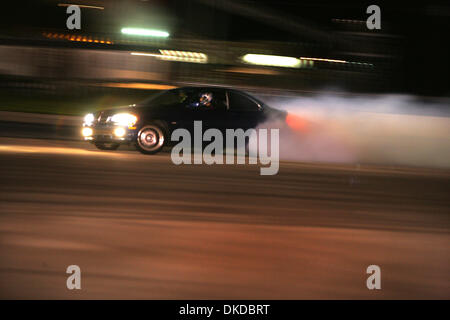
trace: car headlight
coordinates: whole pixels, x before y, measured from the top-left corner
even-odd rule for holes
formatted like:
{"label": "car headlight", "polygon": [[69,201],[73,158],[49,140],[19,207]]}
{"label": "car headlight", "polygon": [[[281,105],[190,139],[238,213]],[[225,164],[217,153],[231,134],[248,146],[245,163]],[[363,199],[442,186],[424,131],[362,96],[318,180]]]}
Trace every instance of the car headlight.
{"label": "car headlight", "polygon": [[115,136],[120,138],[121,137],[125,136],[126,132],[126,129],[122,127],[117,127],[114,131]]}
{"label": "car headlight", "polygon": [[133,125],[137,122],[137,118],[135,115],[127,113],[118,113],[120,114],[116,114],[111,117],[111,121],[117,124],[118,125],[130,127],[135,126]]}
{"label": "car headlight", "polygon": [[92,125],[95,119],[93,114],[91,113],[87,114],[84,118],[84,124],[88,125],[88,126]]}

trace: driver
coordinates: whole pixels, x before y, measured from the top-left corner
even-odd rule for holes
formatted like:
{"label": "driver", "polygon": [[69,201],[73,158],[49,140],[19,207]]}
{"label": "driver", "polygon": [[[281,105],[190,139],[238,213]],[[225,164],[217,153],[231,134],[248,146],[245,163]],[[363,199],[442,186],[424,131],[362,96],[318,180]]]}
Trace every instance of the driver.
{"label": "driver", "polygon": [[200,106],[211,107],[212,105],[212,93],[204,93],[202,94],[201,94],[199,102]]}
{"label": "driver", "polygon": [[194,108],[204,107],[208,108],[212,107],[212,97],[213,97],[212,93],[201,93],[198,99],[196,99],[187,106]]}

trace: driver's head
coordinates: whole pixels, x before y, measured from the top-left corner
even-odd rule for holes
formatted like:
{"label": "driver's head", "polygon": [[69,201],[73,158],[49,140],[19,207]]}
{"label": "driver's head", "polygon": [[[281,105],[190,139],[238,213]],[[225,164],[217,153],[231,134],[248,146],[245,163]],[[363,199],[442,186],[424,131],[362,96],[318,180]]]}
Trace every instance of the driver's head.
{"label": "driver's head", "polygon": [[200,104],[205,106],[209,106],[211,105],[212,97],[212,93],[202,93],[200,97]]}

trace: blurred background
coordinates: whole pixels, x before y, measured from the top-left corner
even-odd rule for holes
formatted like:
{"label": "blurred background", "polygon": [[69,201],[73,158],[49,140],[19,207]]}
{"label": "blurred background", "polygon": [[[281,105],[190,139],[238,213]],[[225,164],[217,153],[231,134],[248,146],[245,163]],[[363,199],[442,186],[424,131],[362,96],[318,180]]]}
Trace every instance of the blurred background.
{"label": "blurred background", "polygon": [[[365,1],[287,0],[238,1],[234,0],[58,0],[2,1],[0,13],[0,298],[13,298],[266,299],[448,299],[450,295],[450,197],[450,127],[449,52],[448,45],[450,2]],[[270,105],[309,120],[306,127],[280,135],[280,172],[275,176],[259,176],[259,165],[173,165],[168,152],[145,157],[126,145],[114,152],[98,150],[81,139],[80,128],[84,114],[99,109],[135,103],[161,90],[188,85],[212,85],[232,87],[254,94]],[[75,264],[82,268],[82,290],[67,290],[66,267]],[[368,290],[366,268],[374,263],[382,268],[382,290]],[[74,3],[81,8],[81,29],[68,30],[66,9]],[[381,29],[369,30],[366,25],[368,6],[374,4],[381,8]]]}
{"label": "blurred background", "polygon": [[[0,22],[0,72],[1,110],[79,115],[90,109],[136,102],[159,90],[190,84],[220,85],[240,88],[261,95],[277,96],[308,95],[319,93],[371,94],[380,93],[414,94],[424,99],[432,97],[448,97],[449,52],[446,46],[448,38],[450,7],[446,2],[439,3],[377,2],[381,9],[381,29],[369,30],[366,25],[368,2],[291,0],[275,1],[195,0],[178,1],[172,0],[79,0],[71,2],[47,0],[25,1],[3,3]],[[81,7],[81,30],[66,28],[67,9],[72,3]],[[282,56],[292,58],[276,60],[272,57],[260,56],[256,59],[252,54]]]}

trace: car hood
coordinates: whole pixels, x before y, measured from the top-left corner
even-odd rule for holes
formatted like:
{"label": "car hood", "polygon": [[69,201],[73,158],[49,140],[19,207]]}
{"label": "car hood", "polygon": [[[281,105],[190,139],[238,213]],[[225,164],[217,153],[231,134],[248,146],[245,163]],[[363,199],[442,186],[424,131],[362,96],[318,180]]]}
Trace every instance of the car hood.
{"label": "car hood", "polygon": [[127,113],[125,112],[133,113],[136,109],[134,105],[130,105],[132,106],[122,106],[109,108],[98,110],[95,114],[97,117],[101,115],[104,116],[110,116],[119,113]]}
{"label": "car hood", "polygon": [[98,111],[94,113],[95,121],[99,123],[103,123],[107,121],[109,117],[113,116],[114,114],[123,113],[134,113],[138,112],[134,105],[130,106],[122,106],[104,109]]}

